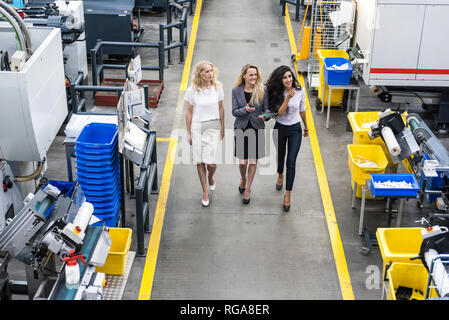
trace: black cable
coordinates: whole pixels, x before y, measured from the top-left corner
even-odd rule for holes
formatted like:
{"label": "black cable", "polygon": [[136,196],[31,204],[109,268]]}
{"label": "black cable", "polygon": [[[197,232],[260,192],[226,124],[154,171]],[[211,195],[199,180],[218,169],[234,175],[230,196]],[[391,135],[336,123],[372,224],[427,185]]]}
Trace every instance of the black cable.
{"label": "black cable", "polygon": [[1,56],[0,57],[1,62],[0,65],[1,65],[0,70],[3,71],[11,71],[11,69],[9,61],[8,51],[0,51]]}
{"label": "black cable", "polygon": [[423,105],[424,110],[427,106],[425,102],[423,101],[422,97],[417,94],[416,92],[411,92],[418,97],[421,101]]}

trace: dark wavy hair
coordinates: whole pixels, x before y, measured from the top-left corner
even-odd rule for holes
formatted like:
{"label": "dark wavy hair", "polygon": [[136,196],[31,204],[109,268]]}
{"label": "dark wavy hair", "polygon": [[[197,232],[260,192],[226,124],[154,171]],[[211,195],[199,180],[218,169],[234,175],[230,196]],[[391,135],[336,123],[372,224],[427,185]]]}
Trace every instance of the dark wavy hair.
{"label": "dark wavy hair", "polygon": [[292,87],[298,90],[302,88],[296,78],[294,73],[291,68],[285,65],[282,65],[273,70],[270,75],[266,83],[267,90],[269,98],[269,108],[271,112],[277,112],[284,100],[283,94],[285,89],[282,82],[283,77],[286,72],[291,72],[293,80]]}

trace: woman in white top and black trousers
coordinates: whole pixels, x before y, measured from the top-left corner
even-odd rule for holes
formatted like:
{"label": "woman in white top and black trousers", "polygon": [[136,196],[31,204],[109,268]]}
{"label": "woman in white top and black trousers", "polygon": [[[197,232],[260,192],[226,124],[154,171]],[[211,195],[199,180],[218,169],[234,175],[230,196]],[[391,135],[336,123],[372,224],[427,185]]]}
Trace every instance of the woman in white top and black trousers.
{"label": "woman in white top and black trousers", "polygon": [[[284,196],[283,207],[284,211],[289,211],[290,207],[290,198],[295,176],[296,159],[301,145],[302,136],[307,137],[309,129],[307,125],[305,103],[305,96],[304,89],[300,87],[299,83],[291,69],[287,66],[283,65],[275,69],[270,75],[266,85],[269,97],[269,105],[270,111],[277,113],[273,134],[274,141],[277,148],[277,170],[278,176],[276,184],[276,189],[281,191],[284,180],[284,164],[286,152],[287,152],[286,167],[286,192]],[[304,125],[303,129],[301,125],[301,119]]]}
{"label": "woman in white top and black trousers", "polygon": [[207,186],[206,175],[207,174],[210,190],[215,190],[216,185],[213,176],[217,167],[217,161],[216,156],[219,143],[224,137],[224,113],[223,102],[224,96],[223,87],[221,83],[217,81],[217,69],[210,61],[201,61],[196,65],[191,84],[186,91],[184,100],[186,101],[186,125],[188,141],[193,150],[193,162],[197,164],[197,169],[203,191],[202,200],[202,205],[206,207],[209,205],[209,191]]}

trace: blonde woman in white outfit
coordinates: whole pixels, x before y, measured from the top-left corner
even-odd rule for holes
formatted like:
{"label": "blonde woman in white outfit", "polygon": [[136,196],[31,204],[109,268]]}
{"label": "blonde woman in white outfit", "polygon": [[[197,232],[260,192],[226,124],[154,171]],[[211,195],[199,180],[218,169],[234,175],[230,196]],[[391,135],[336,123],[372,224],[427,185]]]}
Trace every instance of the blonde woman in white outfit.
{"label": "blonde woman in white outfit", "polygon": [[192,145],[193,153],[193,162],[197,163],[197,170],[203,191],[202,200],[202,206],[209,206],[209,191],[207,185],[208,181],[210,190],[214,190],[216,185],[213,176],[217,167],[217,163],[216,156],[219,143],[224,137],[224,113],[223,102],[224,96],[223,87],[221,83],[217,81],[217,69],[210,61],[200,61],[195,68],[191,84],[186,91],[184,99],[186,103],[186,126],[189,144]]}

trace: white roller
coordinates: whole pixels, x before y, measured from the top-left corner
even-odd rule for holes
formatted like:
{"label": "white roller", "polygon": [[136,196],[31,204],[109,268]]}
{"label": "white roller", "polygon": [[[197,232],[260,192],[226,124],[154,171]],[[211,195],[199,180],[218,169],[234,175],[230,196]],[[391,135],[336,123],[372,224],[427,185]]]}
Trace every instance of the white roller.
{"label": "white roller", "polygon": [[400,146],[399,145],[390,127],[383,127],[381,131],[382,137],[383,137],[389,151],[392,156],[398,156],[401,152]]}
{"label": "white roller", "polygon": [[[449,276],[446,270],[444,265],[441,261],[441,259],[434,260],[433,270],[428,271],[433,273],[433,277],[434,283],[441,297],[445,297],[449,296]],[[432,262],[438,255],[438,252],[433,249],[429,249],[424,255],[425,260],[430,269]]]}
{"label": "white roller", "polygon": [[84,232],[90,220],[94,210],[94,206],[89,202],[85,201],[81,206],[74,220],[73,225],[76,227],[80,227],[83,232]]}

